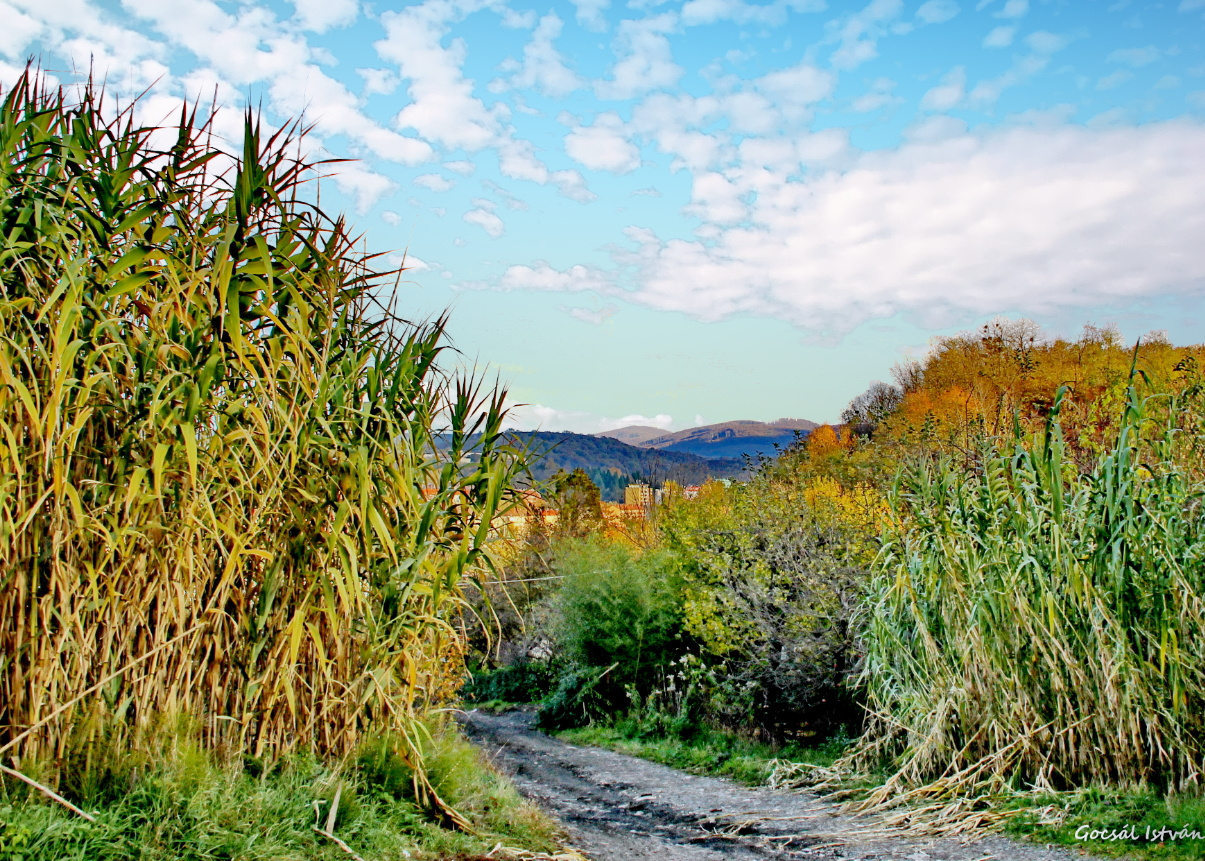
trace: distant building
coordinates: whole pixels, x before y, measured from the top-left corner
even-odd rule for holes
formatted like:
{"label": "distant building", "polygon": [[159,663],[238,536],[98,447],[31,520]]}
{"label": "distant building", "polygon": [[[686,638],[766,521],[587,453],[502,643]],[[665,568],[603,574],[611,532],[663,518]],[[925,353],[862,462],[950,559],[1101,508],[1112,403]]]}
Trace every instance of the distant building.
{"label": "distant building", "polygon": [[653,488],[642,483],[635,484],[629,484],[625,489],[624,505],[637,505],[649,508],[656,502],[656,493]]}

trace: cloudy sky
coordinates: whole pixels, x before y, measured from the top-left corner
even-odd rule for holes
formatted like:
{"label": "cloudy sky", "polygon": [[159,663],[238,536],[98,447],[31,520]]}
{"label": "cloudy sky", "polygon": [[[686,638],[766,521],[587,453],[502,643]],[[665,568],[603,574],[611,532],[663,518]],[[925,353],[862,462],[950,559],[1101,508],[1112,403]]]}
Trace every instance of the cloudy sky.
{"label": "cloudy sky", "polygon": [[408,254],[404,309],[419,317],[452,307],[451,334],[463,356],[508,382],[526,426],[587,431],[637,422],[677,428],[738,418],[835,420],[846,402],[903,356],[920,354],[933,337],[970,328],[1000,314],[1035,318],[1052,332],[1075,335],[1084,323],[1117,324],[1127,339],[1163,329],[1178,343],[1205,339],[1205,0],[923,0],[769,0],[572,0],[427,0],[421,3],[302,0],[273,3],[201,0],[0,0],[0,81],[10,82],[31,56],[65,83],[90,66],[120,95],[149,90],[140,110],[149,122],[169,118],[182,99],[218,99],[231,132],[246,104],[262,105],[271,123],[301,115],[314,126],[314,152],[355,159],[322,185],[323,206],[347,209],[373,249]]}

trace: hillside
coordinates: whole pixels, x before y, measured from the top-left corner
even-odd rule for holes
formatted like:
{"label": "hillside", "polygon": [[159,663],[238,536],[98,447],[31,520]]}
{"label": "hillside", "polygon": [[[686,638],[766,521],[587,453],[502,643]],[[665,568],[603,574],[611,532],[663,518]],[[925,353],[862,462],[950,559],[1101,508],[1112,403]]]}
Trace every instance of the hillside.
{"label": "hillside", "polygon": [[643,446],[648,441],[663,436],[667,433],[666,429],[649,426],[633,425],[617,429],[601,432],[593,435],[615,439],[630,445]]}
{"label": "hillside", "polygon": [[540,456],[531,471],[537,480],[547,479],[560,470],[583,469],[599,487],[604,499],[622,501],[624,487],[632,481],[642,480],[656,485],[671,479],[683,485],[700,484],[712,478],[738,478],[744,471],[744,461],[739,458],[707,458],[681,451],[652,449],[634,446],[606,436],[587,435],[564,432],[508,432],[518,445],[529,447]]}
{"label": "hillside", "polygon": [[597,435],[623,439],[643,448],[694,455],[705,458],[743,459],[744,457],[775,456],[779,450],[795,442],[798,434],[805,436],[818,425],[810,420],[785,418],[768,423],[749,420],[740,420],[714,424],[656,436],[644,436],[645,427],[634,426],[601,433]]}

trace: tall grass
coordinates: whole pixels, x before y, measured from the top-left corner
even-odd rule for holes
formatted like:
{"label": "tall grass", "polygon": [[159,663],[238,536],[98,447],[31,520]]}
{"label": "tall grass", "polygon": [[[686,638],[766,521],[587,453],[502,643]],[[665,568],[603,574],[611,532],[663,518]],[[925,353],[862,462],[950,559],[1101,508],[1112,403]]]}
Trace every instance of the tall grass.
{"label": "tall grass", "polygon": [[1181,456],[1188,449],[1175,425],[1182,404],[1141,402],[1131,389],[1116,444],[1085,474],[1066,458],[1056,403],[1042,439],[984,452],[979,470],[968,471],[945,460],[916,464],[901,474],[892,496],[895,514],[873,583],[864,675],[873,719],[856,755],[864,762],[889,758],[896,774],[878,794],[880,801],[907,790],[931,794],[1027,787],[1063,788],[1094,783],[1149,784],[1173,790],[1200,784],[1205,742],[1205,523],[1202,519],[1202,488]]}
{"label": "tall grass", "polygon": [[0,754],[51,763],[67,777],[102,767],[106,749],[138,748],[161,715],[193,715],[207,747],[234,755],[272,758],[300,748],[333,757],[350,753],[368,727],[399,735],[421,799],[435,800],[422,768],[419,712],[450,698],[462,680],[461,645],[453,625],[465,575],[481,564],[491,518],[505,503],[518,463],[501,436],[502,393],[439,372],[445,321],[411,326],[375,300],[397,279],[360,250],[349,228],[298,197],[317,166],[299,158],[296,128],[269,134],[248,114],[240,154],[228,158],[192,110],[170,130],[139,127],[132,109],[110,111],[92,88],[71,101],[28,74],[5,96],[0,112],[0,719]]}

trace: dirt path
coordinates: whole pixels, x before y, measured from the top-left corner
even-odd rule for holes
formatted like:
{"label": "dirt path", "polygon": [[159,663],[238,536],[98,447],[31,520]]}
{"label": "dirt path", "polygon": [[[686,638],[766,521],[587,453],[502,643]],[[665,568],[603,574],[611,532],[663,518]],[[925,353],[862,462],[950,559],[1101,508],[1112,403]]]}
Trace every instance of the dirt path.
{"label": "dirt path", "polygon": [[969,845],[950,838],[911,838],[874,832],[874,821],[842,815],[834,805],[809,794],[743,787],[722,779],[689,775],[671,768],[602,749],[577,747],[532,730],[533,716],[519,711],[494,716],[472,711],[463,718],[466,731],[516,783],[520,790],[558,818],[570,834],[574,846],[595,861],[654,859],[661,861],[768,861],[816,859],[938,861],[1085,861],[1087,856],[1061,848],[1021,844],[997,836]]}

